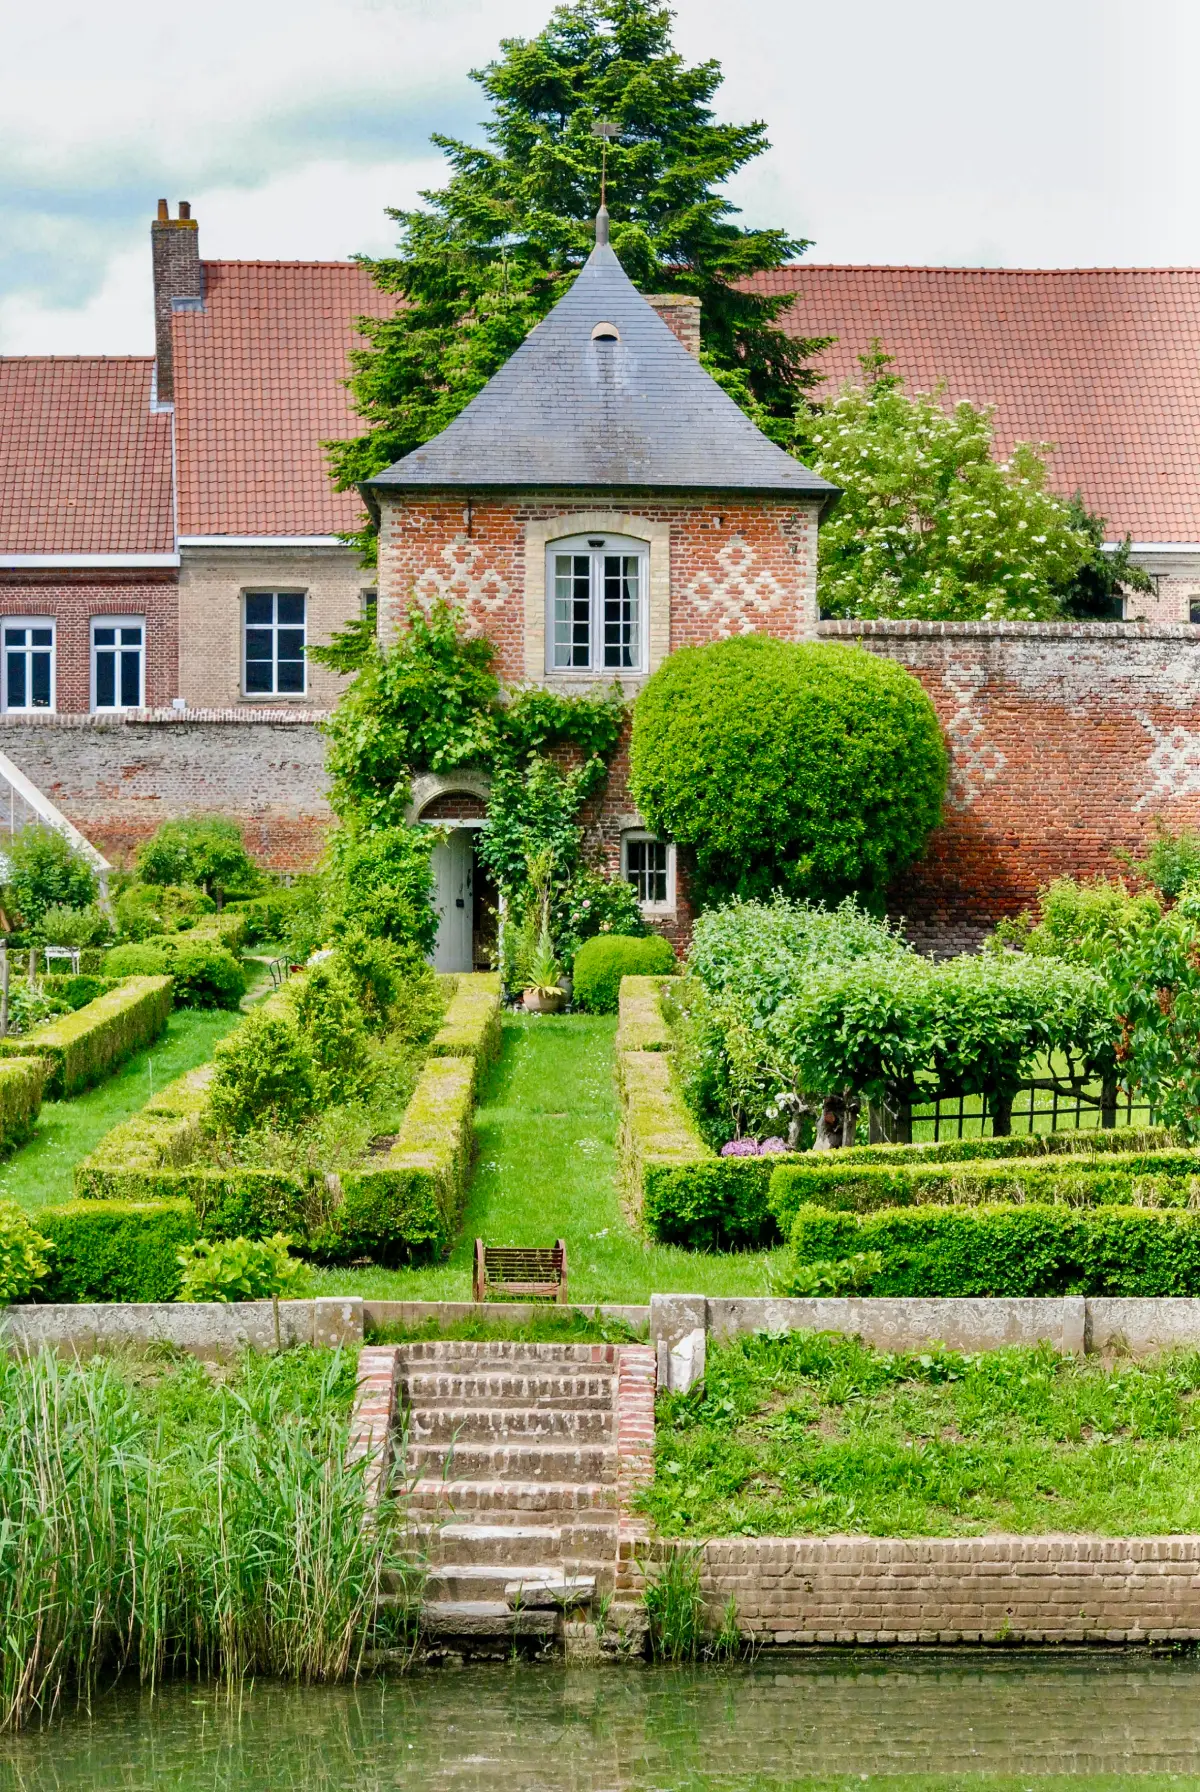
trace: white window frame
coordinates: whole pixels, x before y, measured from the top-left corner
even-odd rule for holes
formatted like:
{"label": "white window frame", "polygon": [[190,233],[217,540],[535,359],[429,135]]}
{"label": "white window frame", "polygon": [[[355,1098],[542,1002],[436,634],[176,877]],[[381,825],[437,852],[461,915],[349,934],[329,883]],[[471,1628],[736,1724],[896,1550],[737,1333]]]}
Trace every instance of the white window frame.
{"label": "white window frame", "polygon": [[[645,674],[649,661],[649,619],[650,543],[645,539],[601,530],[552,539],[546,544],[545,569],[545,670],[548,675],[560,678],[596,677],[617,679]],[[638,560],[638,603],[637,652],[635,662],[629,666],[604,664],[604,558],[612,553]],[[556,665],[556,557],[567,554],[589,558],[588,625],[589,632],[588,661],[583,665]]]}
{"label": "white window frame", "polygon": [[632,829],[621,832],[621,876],[624,881],[633,882],[629,868],[629,854],[628,849],[631,844],[653,844],[665,847],[666,898],[661,901],[639,899],[639,905],[643,913],[648,915],[674,913],[676,908],[676,850],[673,842],[665,841],[651,831],[643,829]]}
{"label": "white window frame", "polygon": [[[20,616],[2,615],[0,619],[0,682],[2,686],[2,705],[5,713],[24,714],[54,714],[57,709],[57,621],[55,617],[39,616]],[[31,629],[49,629],[51,634],[50,651],[50,707],[36,707],[28,703],[19,707],[14,706],[9,702],[7,629],[20,627]],[[27,695],[33,682],[28,676],[27,665]]]}
{"label": "white window frame", "polygon": [[[260,586],[246,588],[242,594],[241,645],[242,694],[251,701],[283,702],[306,697],[308,693],[307,673],[308,621],[309,593],[305,589]],[[299,691],[279,691],[278,686],[278,636],[280,628],[294,628],[294,624],[280,624],[278,620],[278,601],[281,597],[299,598],[303,606],[303,632],[302,685]],[[269,663],[272,669],[273,688],[266,691],[249,689],[248,633],[251,628],[270,627],[272,634],[272,655],[269,662],[255,661],[257,665]],[[249,623],[248,617],[250,600],[263,597],[273,599],[275,620],[270,624]]]}
{"label": "white window frame", "polygon": [[[90,699],[91,710],[95,713],[107,714],[145,707],[146,677],[146,619],[144,615],[116,615],[94,616],[90,621],[91,682]],[[97,645],[96,630],[108,628],[119,629],[136,626],[140,629],[138,700],[133,706],[118,702],[101,708],[98,702],[98,653],[103,652],[115,652],[130,651],[129,646],[118,643],[111,647]],[[115,688],[119,699],[120,676],[118,671]]]}

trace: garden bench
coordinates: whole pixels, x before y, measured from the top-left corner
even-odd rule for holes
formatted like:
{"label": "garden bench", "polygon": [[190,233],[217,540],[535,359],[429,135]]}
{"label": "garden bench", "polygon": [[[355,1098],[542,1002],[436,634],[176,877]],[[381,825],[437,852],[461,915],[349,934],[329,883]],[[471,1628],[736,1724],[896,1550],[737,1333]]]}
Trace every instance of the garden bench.
{"label": "garden bench", "polygon": [[544,1300],[565,1304],[567,1299],[567,1253],[565,1241],[561,1239],[551,1248],[489,1247],[478,1237],[475,1242],[474,1299],[476,1303],[495,1300]]}

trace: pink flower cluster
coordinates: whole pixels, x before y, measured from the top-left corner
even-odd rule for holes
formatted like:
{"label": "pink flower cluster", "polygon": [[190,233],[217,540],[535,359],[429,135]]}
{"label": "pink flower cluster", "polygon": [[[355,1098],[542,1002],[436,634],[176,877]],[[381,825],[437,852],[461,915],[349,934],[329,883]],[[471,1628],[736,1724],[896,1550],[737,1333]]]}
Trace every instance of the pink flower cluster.
{"label": "pink flower cluster", "polygon": [[746,1157],[786,1152],[787,1148],[785,1140],[775,1136],[767,1138],[760,1142],[752,1138],[744,1138],[729,1140],[722,1148],[720,1153],[721,1157]]}

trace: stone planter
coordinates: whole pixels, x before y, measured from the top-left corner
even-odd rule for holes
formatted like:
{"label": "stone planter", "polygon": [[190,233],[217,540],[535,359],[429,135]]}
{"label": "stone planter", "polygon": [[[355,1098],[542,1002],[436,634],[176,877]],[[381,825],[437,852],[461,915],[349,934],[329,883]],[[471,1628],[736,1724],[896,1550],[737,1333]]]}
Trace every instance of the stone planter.
{"label": "stone planter", "polygon": [[566,992],[560,988],[552,990],[544,989],[526,989],[523,995],[523,1005],[526,1010],[533,1013],[557,1013],[563,1008],[567,999]]}

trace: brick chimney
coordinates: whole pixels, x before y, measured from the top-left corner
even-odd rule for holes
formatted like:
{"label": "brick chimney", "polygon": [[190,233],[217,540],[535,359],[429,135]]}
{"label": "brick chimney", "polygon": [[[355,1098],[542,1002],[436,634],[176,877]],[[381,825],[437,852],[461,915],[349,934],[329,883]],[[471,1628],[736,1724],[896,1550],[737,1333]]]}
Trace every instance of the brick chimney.
{"label": "brick chimney", "polygon": [[160,198],[151,233],[155,321],[156,393],[159,402],[172,402],[174,397],[172,331],[171,321],[173,301],[181,299],[201,302],[202,290],[197,221],[192,218],[188,201],[180,202],[178,219],[171,219],[167,200]]}
{"label": "brick chimney", "polygon": [[647,302],[657,313],[693,356],[699,358],[701,343],[700,319],[701,313],[701,301],[698,296],[673,294],[645,295]]}

